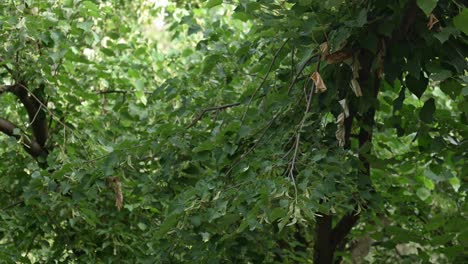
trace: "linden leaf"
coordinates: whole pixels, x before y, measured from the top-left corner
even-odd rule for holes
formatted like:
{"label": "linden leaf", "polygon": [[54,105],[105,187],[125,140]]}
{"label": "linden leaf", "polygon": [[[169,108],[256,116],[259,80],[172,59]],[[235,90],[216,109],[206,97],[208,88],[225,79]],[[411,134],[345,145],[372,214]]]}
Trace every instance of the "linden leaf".
{"label": "linden leaf", "polygon": [[417,0],[417,5],[422,9],[424,13],[428,16],[432,13],[433,9],[436,7],[438,0]]}

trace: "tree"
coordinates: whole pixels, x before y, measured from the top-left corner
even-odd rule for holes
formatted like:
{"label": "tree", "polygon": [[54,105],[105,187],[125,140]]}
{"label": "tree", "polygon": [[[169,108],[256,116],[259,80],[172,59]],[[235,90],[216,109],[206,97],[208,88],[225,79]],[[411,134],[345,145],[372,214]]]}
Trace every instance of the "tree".
{"label": "tree", "polygon": [[[150,1],[67,1],[9,1],[0,5],[0,34],[5,40],[1,47],[0,130],[5,136],[0,141],[1,226],[0,259],[12,262],[148,262],[337,263],[377,261],[457,263],[466,258],[466,183],[467,85],[468,10],[456,0],[304,1],[189,1],[156,5]],[[153,18],[171,24],[154,30]]]}

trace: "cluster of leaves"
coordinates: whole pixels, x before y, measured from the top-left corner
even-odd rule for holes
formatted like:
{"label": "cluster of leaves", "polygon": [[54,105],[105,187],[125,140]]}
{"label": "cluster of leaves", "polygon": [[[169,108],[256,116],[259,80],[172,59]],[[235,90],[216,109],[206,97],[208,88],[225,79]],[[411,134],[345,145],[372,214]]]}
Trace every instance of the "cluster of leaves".
{"label": "cluster of leaves", "polygon": [[[0,47],[0,86],[24,81],[31,93],[43,93],[50,134],[45,169],[28,155],[14,137],[0,136],[0,260],[21,262],[112,262],[118,259],[130,262],[253,262],[311,262],[316,214],[343,215],[350,212],[362,215],[362,221],[354,230],[348,246],[352,249],[352,238],[370,237],[375,243],[370,257],[379,262],[390,260],[456,262],[466,257],[466,190],[466,127],[468,116],[466,67],[468,10],[456,0],[402,1],[383,0],[375,1],[252,1],[180,1],[161,6],[149,1],[19,1],[11,0],[0,4],[0,35],[4,40]],[[343,111],[341,99],[348,101],[350,111],[360,115],[372,108],[376,109],[373,144],[362,146],[355,139],[343,150],[336,139],[336,120]],[[377,98],[362,85],[362,96],[358,97],[349,86],[355,72],[344,60],[335,62],[337,56],[322,57],[321,43],[327,43],[328,53],[356,57],[362,52],[372,54],[371,69],[382,72]],[[0,94],[0,115],[27,130],[31,122],[13,94]],[[362,152],[371,165],[372,188],[363,188],[360,178]],[[312,95],[310,75],[318,70],[327,88],[326,92]],[[152,29],[154,17],[165,19],[167,33]],[[417,248],[416,255],[398,251],[401,245]],[[356,257],[349,253],[340,255],[346,259]],[[360,131],[354,126],[351,136]]]}

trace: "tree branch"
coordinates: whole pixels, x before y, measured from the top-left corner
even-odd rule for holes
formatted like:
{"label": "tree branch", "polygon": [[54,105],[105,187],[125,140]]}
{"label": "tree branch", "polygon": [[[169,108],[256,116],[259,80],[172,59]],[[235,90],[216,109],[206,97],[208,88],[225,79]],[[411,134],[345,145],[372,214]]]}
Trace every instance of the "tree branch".
{"label": "tree branch", "polygon": [[247,105],[247,107],[242,117],[241,122],[242,123],[246,116],[246,115],[255,96],[265,83],[268,77],[272,70],[273,66],[274,65],[279,54],[289,40],[289,39],[290,38],[286,39],[280,47],[275,53],[271,62],[268,68],[267,72],[263,78],[261,83],[260,84],[251,96]]}
{"label": "tree branch", "polygon": [[[121,90],[99,90],[95,92],[97,93],[95,94],[124,94],[133,93],[136,91],[130,90],[131,91]],[[153,92],[149,91],[142,91],[146,94],[153,94]]]}
{"label": "tree branch", "polygon": [[34,140],[29,140],[27,137],[16,134],[14,132],[18,127],[6,119],[0,118],[0,132],[2,132],[7,135],[16,138],[19,142],[20,140],[24,148],[32,157],[37,158],[42,156],[43,157],[47,156],[48,151],[44,148]]}
{"label": "tree branch", "polygon": [[327,264],[332,263],[334,250],[332,248],[331,239],[332,231],[331,233],[332,227],[332,216],[325,214],[320,214],[316,216],[315,240],[314,243],[314,264]]}
{"label": "tree branch", "polygon": [[237,102],[239,103],[235,103],[218,106],[211,107],[203,109],[201,113],[195,118],[193,120],[190,124],[186,127],[187,129],[192,127],[208,112],[213,111],[217,111],[222,110],[240,105],[241,103]]}
{"label": "tree branch", "polygon": [[[0,118],[0,131],[9,136],[15,137],[19,141],[20,141],[27,153],[28,153],[34,158],[45,157],[48,155],[48,151],[44,145],[49,137],[46,115],[42,108],[43,104],[39,95],[31,93],[25,85],[21,83],[18,83],[13,85],[6,85],[0,86],[0,93],[9,92],[16,96],[22,104],[28,114],[29,122],[32,132],[32,138],[24,134],[23,136],[14,133],[14,130],[18,128],[16,125],[5,119]],[[43,89],[42,85],[39,89]]]}
{"label": "tree branch", "polygon": [[[20,101],[23,105],[27,112],[35,141],[43,148],[49,136],[46,117],[45,113],[41,107],[41,102],[37,95],[30,95],[29,91],[24,84],[19,83],[14,85],[9,86],[7,90],[15,95]],[[44,89],[41,86],[40,89]]]}
{"label": "tree branch", "polygon": [[333,229],[332,232],[332,240],[331,242],[333,247],[336,248],[344,239],[349,233],[359,219],[360,215],[354,211],[343,216]]}
{"label": "tree branch", "polygon": [[300,80],[300,76],[307,66],[311,63],[314,58],[319,58],[319,53],[311,56],[307,59],[301,67],[299,71],[297,73],[294,78],[291,82],[288,88],[288,95],[291,93],[292,89],[296,83]]}

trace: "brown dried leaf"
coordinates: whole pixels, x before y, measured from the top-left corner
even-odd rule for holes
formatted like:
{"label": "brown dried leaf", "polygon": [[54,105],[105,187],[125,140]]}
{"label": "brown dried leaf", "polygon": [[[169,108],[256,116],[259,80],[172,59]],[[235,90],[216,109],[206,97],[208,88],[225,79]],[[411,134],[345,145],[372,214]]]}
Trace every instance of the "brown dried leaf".
{"label": "brown dried leaf", "polygon": [[338,141],[340,147],[344,147],[345,143],[345,129],[344,124],[345,118],[345,114],[344,112],[340,114],[339,115],[336,122],[337,126],[337,130],[335,134],[336,137]]}
{"label": "brown dried leaf", "polygon": [[346,118],[349,117],[349,110],[348,105],[346,99],[343,99],[339,101],[339,102],[342,107]]}
{"label": "brown dried leaf", "polygon": [[325,55],[325,56],[329,54],[329,47],[328,42],[323,42],[325,43],[320,44],[320,49],[323,55]]}
{"label": "brown dried leaf", "polygon": [[318,93],[322,93],[326,91],[327,89],[323,81],[323,80],[318,72],[314,72],[311,76],[310,78],[314,81],[316,88],[316,92]]}
{"label": "brown dried leaf", "polygon": [[429,16],[429,20],[427,24],[427,28],[430,30],[432,30],[433,26],[439,22],[439,20],[434,16],[436,15],[432,14]]}
{"label": "brown dried leaf", "polygon": [[349,58],[351,58],[353,54],[350,52],[349,52],[341,50],[325,56],[325,59],[328,64],[333,64],[340,63],[344,61]]}
{"label": "brown dried leaf", "polygon": [[123,205],[123,195],[120,181],[119,180],[117,177],[112,177],[110,178],[109,178],[108,182],[110,186],[114,192],[115,196],[115,204],[116,206],[118,211],[120,211]]}

